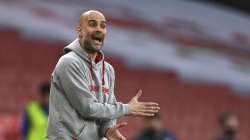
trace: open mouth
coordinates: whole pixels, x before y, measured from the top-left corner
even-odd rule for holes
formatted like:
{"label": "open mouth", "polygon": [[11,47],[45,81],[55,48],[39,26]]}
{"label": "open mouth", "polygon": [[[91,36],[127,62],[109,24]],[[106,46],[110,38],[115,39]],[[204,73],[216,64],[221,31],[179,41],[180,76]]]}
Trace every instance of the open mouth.
{"label": "open mouth", "polygon": [[102,43],[104,38],[103,35],[92,35],[91,38],[92,40],[98,43]]}

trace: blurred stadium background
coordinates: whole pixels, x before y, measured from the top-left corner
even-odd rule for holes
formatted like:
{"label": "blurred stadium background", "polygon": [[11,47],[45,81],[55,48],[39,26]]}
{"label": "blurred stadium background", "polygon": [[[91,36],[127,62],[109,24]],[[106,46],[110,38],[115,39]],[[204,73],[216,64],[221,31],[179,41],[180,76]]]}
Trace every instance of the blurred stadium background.
{"label": "blurred stadium background", "polygon": [[[222,111],[233,111],[240,117],[239,140],[249,140],[250,134],[250,37],[250,18],[246,3],[242,1],[226,1],[216,1],[202,0],[198,1],[184,0],[138,0],[131,2],[125,1],[105,0],[101,1],[93,0],[0,0],[0,79],[0,140],[20,140],[20,131],[21,117],[25,106],[28,102],[37,98],[37,86],[42,82],[50,79],[50,75],[58,59],[62,54],[63,47],[77,37],[74,28],[77,24],[80,13],[90,9],[96,9],[102,11],[108,18],[108,36],[104,46],[104,50],[107,59],[116,69],[116,95],[120,101],[127,102],[140,88],[144,92],[142,100],[153,100],[160,103],[166,127],[172,129],[180,140],[212,140],[219,132],[217,117]],[[121,130],[129,140],[133,138],[141,128],[140,119],[125,118],[129,123],[129,126]]]}

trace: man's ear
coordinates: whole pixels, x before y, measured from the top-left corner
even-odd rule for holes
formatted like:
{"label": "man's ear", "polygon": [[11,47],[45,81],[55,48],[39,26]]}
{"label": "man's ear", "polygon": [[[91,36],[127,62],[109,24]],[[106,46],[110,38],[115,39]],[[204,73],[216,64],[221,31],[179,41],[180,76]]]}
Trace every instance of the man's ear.
{"label": "man's ear", "polygon": [[79,38],[83,38],[81,37],[83,36],[81,31],[82,30],[80,26],[78,24],[75,29],[79,36]]}
{"label": "man's ear", "polygon": [[77,33],[81,32],[81,28],[78,24],[75,29]]}

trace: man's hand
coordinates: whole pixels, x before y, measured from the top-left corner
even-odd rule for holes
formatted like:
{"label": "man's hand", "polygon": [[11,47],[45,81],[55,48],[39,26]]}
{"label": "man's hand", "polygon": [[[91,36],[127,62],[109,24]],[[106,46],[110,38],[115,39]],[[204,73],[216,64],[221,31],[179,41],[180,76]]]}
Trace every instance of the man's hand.
{"label": "man's hand", "polygon": [[121,122],[123,123],[120,123],[113,127],[114,128],[109,128],[106,133],[106,136],[108,140],[125,140],[127,139],[123,136],[122,135],[119,131],[118,129],[127,125],[127,123],[125,122]]}
{"label": "man's hand", "polygon": [[131,110],[130,114],[128,115],[137,116],[154,116],[154,114],[158,112],[160,109],[159,105],[157,104],[159,103],[149,102],[139,102],[138,100],[142,94],[142,90],[139,90],[137,94],[133,97],[129,103],[128,103]]}

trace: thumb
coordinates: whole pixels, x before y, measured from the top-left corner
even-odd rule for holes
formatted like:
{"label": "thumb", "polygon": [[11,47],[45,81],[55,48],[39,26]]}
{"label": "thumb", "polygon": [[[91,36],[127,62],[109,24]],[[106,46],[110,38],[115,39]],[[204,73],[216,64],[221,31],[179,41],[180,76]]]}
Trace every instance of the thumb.
{"label": "thumb", "polygon": [[137,100],[141,97],[142,93],[142,92],[141,88],[137,93],[135,97],[133,97],[137,99]]}
{"label": "thumb", "polygon": [[122,123],[118,123],[115,127],[115,129],[118,129],[126,126],[127,124],[127,122],[120,122]]}

